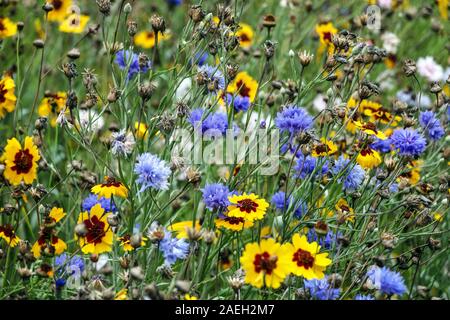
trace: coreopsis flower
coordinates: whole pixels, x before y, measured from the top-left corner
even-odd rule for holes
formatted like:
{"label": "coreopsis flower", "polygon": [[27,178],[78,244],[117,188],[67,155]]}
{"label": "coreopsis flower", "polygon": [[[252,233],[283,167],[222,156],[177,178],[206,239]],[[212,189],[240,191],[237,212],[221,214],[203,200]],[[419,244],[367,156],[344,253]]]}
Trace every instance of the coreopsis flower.
{"label": "coreopsis flower", "polygon": [[443,77],[444,71],[442,67],[437,63],[436,62],[433,57],[429,56],[425,57],[422,57],[417,60],[417,70],[420,75],[426,78],[429,82],[440,81]]}
{"label": "coreopsis flower", "polygon": [[228,208],[227,216],[232,217],[241,217],[252,222],[256,220],[260,220],[264,218],[267,209],[270,205],[263,199],[257,199],[260,197],[252,193],[248,194],[244,193],[243,195],[233,195],[229,197],[230,204]]}
{"label": "coreopsis flower", "polygon": [[245,272],[245,283],[250,284],[258,288],[263,286],[276,289],[279,288],[282,282],[291,272],[291,268],[292,266],[289,246],[285,244],[283,245],[271,238],[269,239],[264,239],[259,243],[250,243],[246,245],[243,253],[240,259],[241,265]]}
{"label": "coreopsis flower", "polygon": [[362,149],[359,153],[356,159],[357,162],[362,168],[367,169],[371,169],[378,166],[382,163],[382,160],[380,154],[376,151],[372,149],[369,147]]}
{"label": "coreopsis flower", "polygon": [[357,128],[367,134],[370,135],[376,136],[378,138],[383,140],[387,139],[386,135],[380,130],[378,130],[375,124],[371,122],[366,122],[366,123],[358,121],[353,121],[353,123],[355,126]]}
{"label": "coreopsis flower", "polygon": [[238,29],[235,34],[236,37],[238,37],[240,45],[243,48],[248,48],[252,45],[254,36],[254,32],[251,26],[245,23],[239,23],[239,25]]}
{"label": "coreopsis flower", "polygon": [[340,198],[336,204],[335,207],[337,214],[339,218],[343,217],[346,221],[354,222],[355,218],[354,210],[353,209],[344,198]]}
{"label": "coreopsis flower", "polygon": [[[46,248],[50,249],[50,253],[52,253],[55,255],[59,255],[63,253],[67,248],[67,244],[55,234],[54,229],[46,226],[44,226],[40,231],[38,240],[36,241],[31,250],[35,258],[40,258],[41,254]],[[62,208],[53,207],[50,212],[47,219],[49,224],[58,223],[66,214]]]}
{"label": "coreopsis flower", "polygon": [[324,137],[322,137],[319,143],[314,144],[311,155],[314,157],[320,157],[329,156],[337,152],[338,148],[331,140],[328,140]]}
{"label": "coreopsis flower", "polygon": [[149,153],[145,153],[138,156],[134,171],[138,176],[137,183],[141,185],[140,192],[142,192],[149,188],[152,188],[158,190],[167,190],[169,186],[168,181],[171,174],[171,170],[166,161],[160,159],[156,156]]}
{"label": "coreopsis flower", "polygon": [[254,224],[252,221],[247,220],[242,217],[230,217],[226,215],[219,215],[219,218],[215,220],[215,224],[217,228],[221,228],[237,232],[241,231],[245,229],[251,228]]}
{"label": "coreopsis flower", "polygon": [[[118,238],[119,241],[121,246],[122,246],[123,250],[127,252],[135,250],[131,244],[131,236],[130,234],[126,234]],[[148,239],[146,237],[142,237],[141,240],[140,246],[143,247]]]}
{"label": "coreopsis flower", "polygon": [[48,0],[47,2],[53,5],[53,10],[48,13],[48,20],[51,21],[55,21],[62,22],[70,12],[70,8],[71,8],[73,4],[73,0]]}
{"label": "coreopsis flower", "polygon": [[0,17],[0,39],[2,39],[13,36],[17,33],[17,24],[10,20],[9,18],[5,17]]}
{"label": "coreopsis flower", "polygon": [[248,109],[255,98],[258,87],[258,82],[254,79],[246,72],[239,72],[233,80],[228,86],[225,94],[224,95],[224,100],[227,105],[233,105],[236,112],[249,110]]}
{"label": "coreopsis flower", "polygon": [[[38,112],[39,116],[48,118],[51,126],[56,127],[57,122],[57,118],[61,112],[65,110],[67,96],[66,92],[57,92],[55,93],[47,93],[41,102],[38,108]],[[67,113],[69,112],[67,109]]]}
{"label": "coreopsis flower", "polygon": [[321,247],[315,242],[309,243],[305,235],[300,236],[299,234],[295,234],[292,239],[292,244],[288,242],[287,246],[291,264],[291,272],[298,276],[303,276],[304,278],[309,280],[314,279],[320,279],[324,277],[324,272],[327,266],[331,264],[331,260],[327,258],[328,253],[319,253]]}
{"label": "coreopsis flower", "polygon": [[308,114],[303,108],[293,105],[287,105],[282,111],[277,113],[277,116],[275,120],[275,125],[279,128],[281,132],[288,132],[292,135],[310,129],[313,125],[313,117]]}
{"label": "coreopsis flower", "polygon": [[75,13],[70,15],[63,20],[59,26],[59,30],[60,32],[69,33],[73,33],[77,34],[82,33],[85,29],[87,24],[90,19],[90,17],[89,16],[76,14]]}
{"label": "coreopsis flower", "polygon": [[148,125],[144,124],[146,123],[135,122],[135,126],[136,134],[138,138],[143,139],[147,138],[149,133],[148,130],[149,130]]}
{"label": "coreopsis flower", "polygon": [[14,111],[17,99],[14,93],[15,88],[15,84],[13,79],[8,75],[4,75],[0,81],[0,119],[5,118],[6,113]]}
{"label": "coreopsis flower", "polygon": [[14,229],[11,225],[7,224],[3,225],[0,225],[0,238],[4,239],[10,247],[15,247],[21,240],[16,234]]}
{"label": "coreopsis flower", "polygon": [[394,148],[398,150],[399,155],[404,156],[417,156],[421,154],[425,151],[427,143],[423,135],[414,129],[410,128],[405,129],[396,129],[390,137],[390,141],[394,146]]}
{"label": "coreopsis flower", "polygon": [[[154,47],[156,39],[155,40],[155,35],[154,31],[147,30],[137,33],[134,37],[134,42],[136,45],[145,49],[150,49]],[[170,33],[164,33],[158,32],[158,43],[165,40],[170,39],[171,36]]]}
{"label": "coreopsis flower", "polygon": [[390,295],[396,294],[397,295],[401,295],[405,293],[407,289],[403,278],[400,273],[392,271],[385,267],[372,266],[367,273],[368,280],[369,286],[374,288],[385,294]]}
{"label": "coreopsis flower", "polygon": [[96,185],[91,188],[91,192],[98,195],[98,197],[103,197],[108,199],[112,196],[116,196],[124,198],[127,198],[128,194],[128,190],[122,183],[118,181],[114,178],[112,177],[106,176],[104,177],[105,183],[99,184]]}
{"label": "coreopsis flower", "polygon": [[80,247],[83,253],[88,254],[98,254],[111,251],[113,242],[113,233],[107,219],[108,213],[102,208],[100,204],[96,204],[89,212],[85,211],[80,213],[77,223],[79,224],[83,224],[86,231],[84,236],[76,235]]}
{"label": "coreopsis flower", "polygon": [[187,239],[188,237],[188,232],[189,228],[193,228],[195,232],[200,232],[201,228],[200,220],[196,220],[194,224],[192,220],[188,220],[186,221],[182,221],[175,223],[171,224],[166,228],[170,231],[176,233],[176,237],[179,239]]}
{"label": "coreopsis flower", "polygon": [[341,292],[340,288],[334,288],[332,282],[331,284],[328,278],[329,277],[325,277],[321,279],[304,280],[304,284],[305,288],[308,292],[312,299],[319,300],[334,300],[338,299]]}
{"label": "coreopsis flower", "polygon": [[337,34],[338,30],[335,28],[331,22],[327,22],[329,23],[316,24],[315,29],[316,33],[319,35],[319,39],[322,47],[327,47],[329,52],[333,52],[334,50],[334,46],[332,42],[332,39],[333,35]]}
{"label": "coreopsis flower", "polygon": [[342,183],[344,190],[354,191],[360,187],[363,181],[365,176],[365,172],[360,165],[356,164],[354,165],[350,164],[350,160],[345,158],[344,156],[340,156],[331,170],[334,175],[338,177],[338,181]]}
{"label": "coreopsis flower", "polygon": [[208,209],[213,210],[218,209],[218,210],[227,208],[229,204],[228,198],[231,194],[227,186],[219,183],[214,183],[212,184],[208,184],[201,190],[203,194],[203,201]]}
{"label": "coreopsis flower", "polygon": [[40,158],[38,148],[34,145],[32,137],[26,136],[23,148],[18,140],[14,138],[8,140],[4,153],[1,158],[5,164],[4,177],[13,185],[19,185],[23,180],[25,184],[32,184],[37,177],[38,162]]}

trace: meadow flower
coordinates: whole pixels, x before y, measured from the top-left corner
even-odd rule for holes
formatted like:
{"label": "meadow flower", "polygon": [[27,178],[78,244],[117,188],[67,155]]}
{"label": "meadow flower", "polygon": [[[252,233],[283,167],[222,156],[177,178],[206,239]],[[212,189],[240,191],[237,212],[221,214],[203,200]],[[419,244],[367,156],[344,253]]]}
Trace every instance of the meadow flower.
{"label": "meadow flower", "polygon": [[277,113],[277,116],[275,120],[275,125],[279,128],[281,132],[290,132],[291,136],[295,134],[300,132],[305,131],[311,128],[313,124],[313,119],[303,108],[292,105],[287,105],[282,111]]}
{"label": "meadow flower", "polygon": [[252,221],[247,220],[242,217],[230,217],[226,215],[222,214],[220,214],[218,219],[215,220],[215,224],[217,228],[221,228],[236,232],[241,231],[245,229],[251,228],[254,224]]}
{"label": "meadow flower", "polygon": [[258,82],[254,79],[246,72],[239,72],[230,84],[228,85],[224,99],[229,106],[232,102],[234,108],[236,112],[248,110],[250,104],[254,101],[258,87]]}
{"label": "meadow flower", "polygon": [[315,30],[319,37],[320,43],[324,46],[333,46],[332,41],[332,36],[336,34],[337,34],[338,30],[335,28],[331,22],[326,23],[318,24],[315,26]]}
{"label": "meadow flower", "polygon": [[[43,227],[40,232],[37,240],[33,246],[31,250],[35,258],[39,258],[41,256],[41,252],[45,252],[46,248],[51,253],[55,255],[59,255],[63,253],[67,248],[67,244],[63,240],[56,236],[53,229],[45,227]],[[54,221],[57,222],[61,219],[60,218]],[[50,212],[50,217],[52,217],[52,212]]]}
{"label": "meadow flower", "polygon": [[135,143],[135,141],[133,136],[131,132],[128,132],[124,129],[121,130],[117,132],[113,132],[111,136],[111,151],[114,156],[120,156],[125,157],[132,153]]}
{"label": "meadow flower", "polygon": [[354,222],[355,218],[354,210],[353,209],[344,198],[340,198],[336,204],[335,207],[336,210],[339,218],[343,218],[347,221]]}
{"label": "meadow flower", "polygon": [[420,75],[426,78],[429,82],[440,81],[443,77],[444,69],[437,63],[436,62],[432,56],[428,56],[426,57],[422,57],[417,60],[417,70]]}
{"label": "meadow flower", "polygon": [[166,161],[160,159],[156,156],[149,153],[145,153],[138,156],[137,161],[135,165],[134,171],[138,176],[137,183],[141,185],[140,192],[142,192],[149,188],[152,188],[158,190],[167,190],[169,186],[168,181],[171,174],[171,170]]}
{"label": "meadow flower", "polygon": [[104,197],[99,197],[95,194],[91,194],[83,200],[82,205],[82,210],[85,211],[90,211],[92,207],[96,205],[96,204],[100,204],[103,209],[107,212],[117,212],[117,209],[111,197],[108,199]]}
{"label": "meadow flower", "polygon": [[236,37],[238,37],[240,45],[243,48],[248,48],[252,45],[254,36],[254,32],[251,26],[247,24],[243,23],[239,23],[239,27],[235,34]]}
{"label": "meadow flower", "polygon": [[338,148],[331,140],[327,140],[325,137],[321,138],[320,143],[317,143],[313,146],[311,155],[314,157],[320,157],[329,156],[337,152]]}
{"label": "meadow flower", "polygon": [[139,55],[130,50],[126,50],[122,49],[116,53],[115,61],[121,70],[127,70],[128,74],[127,78],[130,80],[139,73],[146,73],[151,66],[150,60],[147,65],[141,66],[139,62]]}
{"label": "meadow flower", "polygon": [[38,162],[40,159],[40,155],[37,147],[34,145],[32,137],[27,136],[25,139],[23,149],[20,143],[16,138],[9,139],[5,148],[4,153],[1,158],[5,164],[5,169],[3,173],[4,177],[13,185],[19,185],[22,180],[26,184],[32,184],[35,179],[37,179],[37,174]]}
{"label": "meadow flower", "polygon": [[438,119],[436,117],[434,112],[432,111],[424,111],[426,112],[421,112],[419,118],[420,124],[422,127],[427,133],[431,140],[437,140],[441,139],[444,135],[445,131]]}
{"label": "meadow flower", "polygon": [[102,116],[98,114],[95,110],[89,109],[80,109],[79,112],[79,121],[78,123],[80,127],[88,132],[96,132],[102,129],[104,125],[104,120]]}
{"label": "meadow flower", "polygon": [[[69,257],[65,252],[59,256],[55,258],[55,269],[56,273],[55,274],[58,278],[63,279],[72,278],[76,279],[80,278],[82,273],[85,269],[85,264],[83,260],[80,256],[75,255],[69,258]],[[65,286],[65,280],[64,283]]]}
{"label": "meadow flower", "polygon": [[16,233],[13,227],[9,224],[3,224],[5,225],[0,225],[0,238],[4,239],[10,247],[15,247],[21,240],[16,234]]}
{"label": "meadow flower", "polygon": [[259,199],[259,196],[252,193],[248,194],[244,193],[243,195],[233,195],[228,198],[230,202],[228,209],[227,216],[240,218],[241,217],[252,222],[256,220],[260,220],[264,218],[267,209],[270,205],[263,199]]}
{"label": "meadow flower", "polygon": [[119,196],[117,197],[127,198],[128,194],[128,190],[121,182],[117,181],[114,177],[106,176],[105,175],[104,180],[105,182],[101,184],[98,184],[91,188],[91,192],[98,195],[99,198],[102,197],[109,199],[113,196]]}
{"label": "meadow flower", "polygon": [[310,156],[305,156],[302,154],[298,156],[296,164],[294,168],[295,172],[294,176],[303,179],[310,175],[316,170],[316,176],[324,175],[328,173],[329,167],[328,168],[329,161]]}
{"label": "meadow flower", "polygon": [[357,294],[354,299],[355,300],[375,300],[373,296],[369,295],[367,295]]}
{"label": "meadow flower", "polygon": [[385,267],[372,266],[367,273],[368,280],[370,285],[381,292],[385,294],[390,295],[396,294],[397,295],[401,295],[405,293],[407,289],[405,285],[403,277],[397,272],[392,271]]}
{"label": "meadow flower", "polygon": [[331,168],[332,173],[336,176],[340,176],[338,179],[339,182],[343,183],[344,190],[354,191],[359,188],[363,181],[365,176],[365,171],[356,163],[353,167],[351,163],[350,165],[350,160],[341,155],[335,163],[332,169]]}
{"label": "meadow flower", "polygon": [[[118,238],[118,242],[119,241],[121,246],[123,250],[127,252],[132,251],[135,249],[131,244],[131,237],[133,237],[129,234],[126,234]],[[148,239],[145,237],[141,237],[141,239],[140,246],[143,247]]]}
{"label": "meadow flower", "polygon": [[225,135],[228,128],[228,121],[227,114],[222,112],[218,112],[212,113],[202,120],[204,112],[204,109],[193,109],[189,117],[189,121],[195,129],[200,129],[203,134],[210,136],[221,135]]}
{"label": "meadow flower", "polygon": [[0,81],[0,119],[5,118],[6,113],[14,111],[17,99],[14,93],[15,88],[15,84],[13,79],[8,75],[4,75]]}
{"label": "meadow flower", "polygon": [[73,4],[73,0],[47,0],[47,2],[53,5],[53,10],[51,10],[48,14],[48,20],[51,21],[56,21],[60,22],[64,21],[64,20],[70,11],[69,9],[71,8]]}
{"label": "meadow flower", "polygon": [[289,253],[289,247],[276,242],[273,238],[268,239],[264,239],[259,243],[250,243],[246,244],[244,251],[240,259],[241,266],[245,271],[245,283],[250,284],[260,289],[263,286],[276,289],[280,287],[281,283],[291,271],[291,257]]}
{"label": "meadow flower", "polygon": [[306,279],[320,279],[324,277],[324,272],[327,266],[333,262],[328,258],[327,259],[328,253],[319,253],[321,248],[316,242],[309,243],[305,235],[301,236],[299,234],[295,234],[292,239],[292,244],[288,243],[287,245],[292,266],[291,267],[291,272],[298,276],[302,276]]}
{"label": "meadow flower", "polygon": [[38,112],[39,116],[48,118],[52,127],[56,127],[58,115],[65,110],[67,96],[66,92],[59,92],[53,93],[48,92],[45,95],[40,104],[38,108]]}
{"label": "meadow flower", "polygon": [[370,143],[370,148],[377,151],[384,153],[389,153],[391,150],[391,141],[389,138],[384,140],[380,139],[377,138],[371,145]]}
{"label": "meadow flower", "polygon": [[135,128],[137,137],[141,139],[144,139],[148,137],[148,127],[145,123],[135,122]]}
{"label": "meadow flower", "polygon": [[340,232],[335,233],[331,230],[328,230],[326,234],[324,235],[320,234],[320,235],[316,232],[315,228],[311,228],[306,235],[309,243],[316,242],[318,243],[320,247],[324,247],[323,248],[328,250],[332,248],[337,241],[338,237],[342,235]]}
{"label": "meadow flower", "polygon": [[164,263],[168,265],[174,264],[177,260],[186,258],[189,252],[189,243],[185,239],[173,238],[170,232],[166,231],[163,238],[159,244],[159,248],[162,253],[165,260]]}
{"label": "meadow flower", "polygon": [[17,33],[17,24],[11,21],[9,18],[5,17],[0,17],[0,39],[2,39],[13,36]]}
{"label": "meadow flower", "polygon": [[206,80],[207,84],[207,88],[209,92],[214,92],[214,93],[220,90],[224,90],[225,88],[225,79],[222,72],[221,72],[217,66],[211,66],[206,64],[204,65],[203,65],[198,68],[198,72],[201,73]]}
{"label": "meadow flower", "polygon": [[182,221],[175,223],[169,225],[167,229],[172,232],[175,232],[178,239],[187,239],[188,237],[188,229],[192,227],[195,232],[200,232],[201,228],[200,220],[196,220],[194,224],[192,220],[188,220],[186,221]]}
{"label": "meadow flower", "polygon": [[285,212],[288,208],[290,206],[291,202],[294,202],[294,217],[299,218],[304,214],[307,212],[307,206],[305,202],[301,200],[293,200],[293,196],[286,197],[286,196],[285,192],[281,191],[279,191],[273,195],[271,201],[271,202],[277,209],[283,211],[281,212]]}
{"label": "meadow flower", "polygon": [[365,133],[369,135],[372,135],[378,138],[384,140],[388,138],[386,136],[381,130],[377,129],[377,128],[375,124],[371,122],[366,122],[366,123],[358,121],[353,121],[353,124],[359,129]]}
{"label": "meadow flower", "polygon": [[321,279],[304,280],[305,289],[307,289],[311,297],[316,300],[334,300],[338,299],[341,292],[339,288],[333,288],[329,282],[328,277],[325,277]]}
{"label": "meadow flower", "polygon": [[59,30],[60,32],[69,33],[73,33],[77,34],[82,33],[85,29],[87,24],[90,19],[90,17],[89,16],[76,14],[75,13],[68,16],[63,20],[59,26]]}
{"label": "meadow flower", "polygon": [[410,128],[405,129],[396,129],[390,137],[391,143],[393,144],[394,148],[398,150],[400,156],[417,156],[421,154],[425,151],[426,145],[426,141],[422,134],[420,134],[417,130]]}
{"label": "meadow flower", "polygon": [[[134,42],[136,45],[145,49],[150,49],[154,47],[156,42],[155,35],[154,31],[147,30],[137,33],[134,37]],[[170,39],[171,35],[168,33],[164,33],[164,34],[159,31],[158,34],[158,43],[165,40]]]}
{"label": "meadow flower", "polygon": [[383,42],[383,48],[389,53],[395,54],[397,52],[397,48],[400,42],[400,40],[394,33],[390,32],[384,32],[380,37]]}
{"label": "meadow flower", "polygon": [[208,184],[201,190],[203,194],[203,201],[208,209],[212,210],[219,209],[217,210],[224,209],[230,204],[228,198],[231,194],[227,186],[219,183],[215,183],[211,184]]}
{"label": "meadow flower", "polygon": [[356,160],[359,165],[363,168],[366,169],[371,169],[378,166],[382,163],[382,160],[380,154],[376,151],[370,148],[364,148],[359,152],[357,157]]}
{"label": "meadow flower", "polygon": [[100,204],[97,204],[92,207],[90,211],[84,211],[79,214],[77,223],[84,225],[86,232],[84,236],[76,235],[78,243],[83,253],[88,254],[95,253],[93,254],[98,254],[111,251],[113,242],[113,233],[107,219],[108,213],[102,208]]}

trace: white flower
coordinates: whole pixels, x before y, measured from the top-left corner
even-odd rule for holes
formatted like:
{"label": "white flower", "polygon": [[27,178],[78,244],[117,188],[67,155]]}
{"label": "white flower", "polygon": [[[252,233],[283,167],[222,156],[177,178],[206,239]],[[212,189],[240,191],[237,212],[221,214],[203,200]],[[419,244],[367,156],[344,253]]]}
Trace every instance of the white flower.
{"label": "white flower", "polygon": [[436,62],[433,57],[429,56],[426,57],[422,57],[418,59],[417,63],[417,67],[418,73],[422,76],[426,78],[431,82],[434,81],[438,81],[442,79],[444,75],[443,67],[436,63]]}
{"label": "white flower", "polygon": [[116,132],[112,133],[111,138],[111,151],[113,155],[118,156],[126,156],[131,153],[135,144],[135,140],[131,132],[127,133],[125,129],[123,129],[118,132]]}
{"label": "white flower", "polygon": [[79,123],[82,128],[87,131],[98,131],[103,128],[104,124],[104,119],[100,116],[99,116],[97,112],[89,109],[81,109],[79,112]]}
{"label": "white flower", "polygon": [[383,42],[383,48],[389,53],[395,54],[397,51],[398,44],[400,43],[400,39],[393,33],[389,32],[386,32],[381,35],[381,39]]}
{"label": "white flower", "polygon": [[392,6],[392,0],[378,0],[378,2],[377,2],[379,6],[386,9],[390,9]]}
{"label": "white flower", "polygon": [[190,78],[184,78],[186,79],[182,80],[176,91],[175,97],[176,95],[177,100],[184,100],[189,99],[191,95],[190,92],[189,92],[192,85],[192,82]]}
{"label": "white flower", "polygon": [[325,109],[327,105],[325,101],[325,96],[322,94],[317,94],[313,101],[313,105],[314,109],[320,112],[321,111]]}

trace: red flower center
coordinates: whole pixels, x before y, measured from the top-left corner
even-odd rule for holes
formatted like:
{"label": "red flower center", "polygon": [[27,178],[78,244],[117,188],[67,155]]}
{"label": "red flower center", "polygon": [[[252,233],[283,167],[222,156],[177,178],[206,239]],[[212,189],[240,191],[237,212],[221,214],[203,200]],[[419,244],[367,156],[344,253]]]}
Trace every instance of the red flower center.
{"label": "red flower center", "polygon": [[302,267],[304,267],[306,269],[313,267],[314,259],[310,252],[300,249],[299,249],[294,253],[293,260],[293,261],[297,263],[297,266]]}
{"label": "red flower center", "polygon": [[0,233],[3,233],[4,235],[12,240],[16,237],[15,234],[14,230],[12,226],[8,224],[7,224],[3,226],[0,226]]}
{"label": "red flower center", "polygon": [[258,209],[258,204],[252,200],[250,199],[246,199],[238,201],[237,206],[240,210],[242,212],[250,213],[251,211],[256,212],[257,207]]}
{"label": "red flower center", "polygon": [[58,10],[62,7],[63,3],[63,1],[61,0],[53,0],[52,3],[52,4],[54,8],[54,10]]}
{"label": "red flower center", "polygon": [[253,264],[254,264],[255,270],[258,273],[262,271],[269,275],[271,275],[272,271],[277,267],[277,263],[278,257],[273,255],[272,256],[267,252],[265,252],[261,254],[256,254],[255,257]]}
{"label": "red flower center", "polygon": [[[6,95],[8,91],[9,90],[5,89],[4,84],[0,84],[0,103],[4,103],[6,100],[5,94]],[[2,27],[1,29],[2,24],[0,21],[0,31],[2,31]]]}
{"label": "red flower center", "polygon": [[323,34],[323,38],[325,42],[331,42],[332,36],[333,35],[329,32],[324,32]]}
{"label": "red flower center", "polygon": [[90,219],[88,219],[84,221],[84,223],[88,231],[86,237],[87,242],[97,244],[102,242],[102,239],[105,235],[104,226],[105,228],[105,223],[99,220],[97,216],[94,216]]}
{"label": "red flower center", "polygon": [[239,95],[245,97],[249,97],[250,95],[250,88],[248,88],[242,80],[239,80],[236,85],[238,89]]}
{"label": "red flower center", "polygon": [[237,218],[239,217],[226,217],[224,220],[228,222],[229,224],[234,225],[238,225],[244,223],[244,218],[241,217]]}
{"label": "red flower center", "polygon": [[362,129],[374,131],[376,134],[377,132],[376,125],[374,123],[368,122],[362,126],[364,128]]}
{"label": "red flower center", "polygon": [[362,156],[368,156],[373,154],[373,151],[371,149],[367,148],[367,149],[360,150],[362,151],[360,152]]}
{"label": "red flower center", "polygon": [[33,157],[30,153],[28,149],[24,149],[26,150],[21,150],[15,154],[14,164],[15,164],[11,169],[17,172],[17,174],[24,174],[28,173],[31,169],[33,164]]}
{"label": "red flower center", "polygon": [[117,181],[112,177],[107,177],[106,180],[107,181],[100,186],[103,187],[117,187],[117,188],[121,186],[121,183]]}
{"label": "red flower center", "polygon": [[320,154],[324,153],[328,153],[330,151],[330,147],[329,149],[328,145],[324,144],[320,144],[315,147],[315,149],[316,153]]}
{"label": "red flower center", "polygon": [[0,19],[0,31],[2,31],[6,30],[6,28],[4,24],[2,19]]}

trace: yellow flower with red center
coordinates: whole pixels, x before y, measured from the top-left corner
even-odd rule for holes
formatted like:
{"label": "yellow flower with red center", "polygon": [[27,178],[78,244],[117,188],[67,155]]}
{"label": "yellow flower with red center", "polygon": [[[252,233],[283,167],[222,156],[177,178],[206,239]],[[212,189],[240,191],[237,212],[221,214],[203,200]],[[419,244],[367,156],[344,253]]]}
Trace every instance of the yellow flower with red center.
{"label": "yellow flower with red center", "polygon": [[73,2],[72,0],[48,0],[47,3],[49,3],[53,5],[53,10],[51,10],[48,14],[48,20],[51,21],[55,21],[62,22],[71,12],[70,8],[71,9]]}
{"label": "yellow flower with red center", "polygon": [[332,53],[334,50],[334,44],[332,43],[332,39],[333,35],[337,34],[338,31],[331,22],[327,22],[329,23],[324,23],[318,24],[315,26],[315,30],[318,35],[319,35],[319,39],[321,44],[321,49],[318,50],[323,51],[323,47],[327,48],[329,53]]}
{"label": "yellow flower with red center", "polygon": [[5,75],[0,81],[0,119],[5,117],[6,113],[14,111],[17,99],[14,93],[15,88],[15,84],[13,79],[9,75]]}
{"label": "yellow flower with red center", "polygon": [[312,153],[311,153],[313,157],[318,157],[329,156],[337,152],[338,148],[337,147],[331,140],[327,140],[326,138],[321,138],[321,143],[318,143],[314,145],[312,149]]}
{"label": "yellow flower with red center", "polygon": [[355,218],[355,216],[353,208],[349,206],[348,202],[344,199],[343,198],[339,199],[335,206],[339,219],[343,219],[342,218],[346,221],[354,222]]}
{"label": "yellow flower with red center", "polygon": [[420,166],[423,163],[420,161],[413,161],[412,164],[408,164],[407,167],[407,171],[402,173],[397,180],[398,182],[405,181],[409,184],[412,185],[416,185],[420,180],[421,175],[420,174],[421,169]]}
{"label": "yellow flower with red center", "polygon": [[186,220],[188,221],[183,221],[179,222],[169,225],[167,229],[172,232],[174,232],[178,235],[175,236],[179,239],[187,239],[188,237],[187,230],[190,228],[194,228],[196,232],[200,232],[201,226],[200,222],[197,219],[195,222],[195,226],[192,221],[193,220]]}
{"label": "yellow flower with red center", "polygon": [[244,219],[243,217],[234,217],[224,216],[222,219],[222,217],[215,220],[215,224],[217,228],[223,228],[229,230],[238,232],[252,227],[254,224],[252,221]]}
{"label": "yellow flower with red center", "polygon": [[241,72],[236,75],[233,81],[229,84],[226,91],[232,95],[243,97],[247,97],[251,103],[255,98],[258,87],[258,82],[254,79],[246,72]]}
{"label": "yellow flower with red center", "polygon": [[291,272],[292,265],[290,248],[287,244],[283,245],[271,238],[269,239],[264,239],[259,243],[250,243],[246,245],[243,254],[240,259],[240,263],[245,271],[245,283],[250,284],[258,288],[264,286],[275,289],[279,288],[282,282]]}
{"label": "yellow flower with red center", "polygon": [[19,185],[23,180],[25,184],[32,184],[37,177],[37,172],[38,162],[40,158],[38,148],[34,145],[32,137],[26,136],[23,149],[20,143],[16,138],[9,139],[5,148],[5,151],[1,158],[5,164],[4,177],[13,185]]}
{"label": "yellow flower with red center", "polygon": [[227,217],[245,218],[244,219],[252,222],[256,220],[260,220],[264,218],[267,209],[270,205],[263,199],[258,199],[258,196],[254,194],[248,194],[244,193],[243,195],[233,195],[228,198],[231,204],[228,207]]}
{"label": "yellow flower with red center", "polygon": [[248,48],[252,46],[254,36],[254,32],[251,26],[247,24],[243,23],[239,23],[239,27],[235,34],[235,35],[239,40],[240,46],[243,48]]}
{"label": "yellow flower with red center", "polygon": [[366,169],[371,169],[378,166],[382,163],[382,160],[380,154],[376,151],[368,147],[363,149],[359,152],[359,153],[356,160],[358,164],[362,167]]}
{"label": "yellow flower with red center", "polygon": [[375,111],[380,109],[381,107],[382,109],[382,105],[377,102],[372,101],[365,99],[363,99],[360,101],[352,97],[348,100],[348,101],[346,106],[348,111],[349,110],[353,109],[358,106],[358,111],[363,114],[368,115],[367,113],[371,111]]}
{"label": "yellow flower with red center", "polygon": [[2,39],[13,36],[17,33],[17,24],[10,20],[9,18],[5,17],[0,17],[0,39]]}
{"label": "yellow flower with red center", "polygon": [[[66,92],[59,92],[55,93],[47,93],[41,102],[39,106],[38,111],[39,116],[48,118],[52,127],[56,127],[56,122],[59,115],[65,108],[67,96]],[[69,110],[66,111],[69,113]]]}
{"label": "yellow flower with red center", "polygon": [[327,266],[333,262],[328,258],[327,259],[328,253],[320,253],[320,247],[317,242],[309,243],[305,235],[300,236],[299,234],[295,234],[292,239],[292,244],[287,244],[289,252],[290,261],[292,265],[291,269],[293,274],[303,277],[308,280],[315,279],[320,279],[324,277],[324,272]]}
{"label": "yellow flower with red center", "polygon": [[83,253],[88,254],[98,254],[111,251],[113,242],[113,233],[107,219],[107,214],[100,204],[96,204],[91,208],[90,212],[85,211],[80,213],[77,223],[79,224],[83,224],[86,232],[83,236],[77,236],[79,245]]}
{"label": "yellow flower with red center", "polygon": [[35,258],[39,258],[41,256],[41,252],[45,252],[52,255],[59,255],[63,253],[67,248],[66,243],[58,237],[56,235],[53,229],[49,228],[43,227],[39,234],[39,238],[38,239],[33,246],[31,250]]}
{"label": "yellow flower with red center", "polygon": [[389,69],[393,69],[395,66],[397,62],[397,58],[395,54],[390,53],[390,54],[386,55],[388,56],[384,59],[384,62],[387,68]]}
{"label": "yellow flower with red center", "polygon": [[11,225],[7,224],[3,225],[0,225],[0,238],[4,239],[10,247],[14,247],[22,240],[16,235],[15,231]]}
{"label": "yellow flower with red center", "polygon": [[85,29],[87,24],[90,19],[90,17],[89,16],[76,14],[75,13],[70,15],[64,19],[59,26],[59,30],[60,32],[69,33],[74,33],[78,34],[83,32]]}
{"label": "yellow flower with red center", "polygon": [[[145,30],[138,33],[134,36],[134,42],[136,45],[146,49],[154,48],[156,39],[155,38],[155,34],[154,32],[149,30]],[[165,40],[170,39],[171,35],[168,33],[164,33],[158,32],[158,43]]]}
{"label": "yellow flower with red center", "polygon": [[385,134],[382,131],[378,130],[375,124],[371,122],[365,122],[355,121],[353,122],[356,127],[365,133],[369,135],[373,135],[382,140],[386,140],[387,138]]}
{"label": "yellow flower with red center", "polygon": [[144,139],[148,137],[148,126],[144,123],[135,122],[135,126],[136,134],[138,138]]}
{"label": "yellow flower with red center", "polygon": [[[118,238],[123,249],[123,250],[127,252],[132,251],[135,249],[131,244],[131,237],[129,234],[125,234],[124,236]],[[140,245],[141,247],[145,246],[146,241],[149,240],[145,237],[142,237]]]}
{"label": "yellow flower with red center", "polygon": [[91,188],[91,192],[98,195],[100,199],[100,197],[104,197],[108,199],[112,196],[116,196],[124,198],[127,198],[128,194],[128,190],[122,183],[118,181],[114,178],[112,177],[106,176],[104,177],[105,183],[99,184]]}

